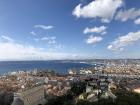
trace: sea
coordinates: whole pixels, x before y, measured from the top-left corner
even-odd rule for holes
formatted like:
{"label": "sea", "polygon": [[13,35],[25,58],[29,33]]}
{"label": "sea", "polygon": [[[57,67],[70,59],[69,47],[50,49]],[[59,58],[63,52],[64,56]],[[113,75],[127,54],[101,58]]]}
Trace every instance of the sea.
{"label": "sea", "polygon": [[82,68],[87,68],[95,66],[95,65],[82,62],[81,64],[81,62],[65,61],[61,61],[57,60],[59,61],[0,61],[0,74],[2,74],[14,71],[30,71],[36,69],[40,71],[41,70],[53,70],[57,72],[57,73],[61,73],[65,74],[69,72],[68,71],[69,69],[73,69],[80,70]]}

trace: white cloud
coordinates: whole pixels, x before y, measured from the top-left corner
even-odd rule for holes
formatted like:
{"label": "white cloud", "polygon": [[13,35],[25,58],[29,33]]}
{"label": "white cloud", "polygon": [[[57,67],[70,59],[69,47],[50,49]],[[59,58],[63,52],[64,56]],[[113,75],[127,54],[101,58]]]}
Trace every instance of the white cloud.
{"label": "white cloud", "polygon": [[113,17],[117,10],[117,9],[123,5],[123,1],[121,0],[96,0],[89,3],[89,4],[82,7],[82,4],[77,5],[73,11],[73,13],[72,14],[78,18],[82,17],[85,18],[101,18],[102,23],[103,22],[107,22],[106,23],[110,22],[110,21]]}
{"label": "white cloud", "polygon": [[108,32],[105,31],[100,34],[103,35],[104,35]]}
{"label": "white cloud", "polygon": [[140,40],[140,31],[136,31],[138,32],[131,32],[125,35],[118,38],[110,44],[107,48],[110,50],[117,51],[121,51],[125,49],[123,48],[129,45],[132,44],[137,41]]}
{"label": "white cloud", "polygon": [[90,35],[86,41],[87,44],[94,44],[99,42],[103,40],[103,38],[99,36],[96,36]]}
{"label": "white cloud", "polygon": [[39,41],[43,41],[47,43],[48,44],[57,44],[56,37],[54,36],[49,37],[51,36],[44,36],[46,37],[38,38],[34,38],[34,40],[38,42]]}
{"label": "white cloud", "polygon": [[140,18],[139,18],[135,20],[134,23],[136,24],[140,24]]}
{"label": "white cloud", "polygon": [[56,37],[54,36],[50,37],[43,37],[39,40],[45,41],[49,44],[56,44]]}
{"label": "white cloud", "polygon": [[138,17],[139,15],[140,17],[140,9],[130,8],[132,9],[125,10],[121,10],[116,14],[115,19],[117,20],[121,20],[123,22],[128,20],[129,19],[134,19]]}
{"label": "white cloud", "polygon": [[[4,41],[0,40],[0,61],[7,60],[51,60],[56,59],[54,60],[59,59],[77,59],[77,57],[73,56],[76,54],[70,53],[65,53],[52,50],[54,51],[50,52],[52,51],[48,51],[48,49],[35,47],[35,46],[25,44],[17,43],[15,40],[14,42],[10,40],[8,41]],[[82,56],[83,55],[79,54],[79,58],[81,57],[82,59]]]}
{"label": "white cloud", "polygon": [[9,42],[14,42],[14,39],[13,39],[8,36],[1,35],[3,36],[0,37],[0,41]]}
{"label": "white cloud", "polygon": [[92,33],[99,33],[106,34],[106,31],[107,27],[103,26],[98,27],[88,28],[89,27],[85,28],[86,29],[82,32],[85,34]]}
{"label": "white cloud", "polygon": [[54,27],[50,25],[51,26],[41,25],[36,25],[33,27],[38,28],[40,28],[46,30],[52,29]]}
{"label": "white cloud", "polygon": [[50,37],[42,37],[41,40],[55,40],[57,38],[54,36]]}
{"label": "white cloud", "polygon": [[32,31],[29,33],[35,36],[38,35],[33,31]]}

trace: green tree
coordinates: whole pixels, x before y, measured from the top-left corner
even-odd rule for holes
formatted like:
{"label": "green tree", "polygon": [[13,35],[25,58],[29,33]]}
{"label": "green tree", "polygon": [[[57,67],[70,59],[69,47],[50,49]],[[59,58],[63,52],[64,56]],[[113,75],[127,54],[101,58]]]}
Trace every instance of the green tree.
{"label": "green tree", "polygon": [[80,95],[82,93],[86,90],[86,83],[84,82],[79,82],[77,83],[73,83],[71,89],[71,90],[75,95],[76,96]]}

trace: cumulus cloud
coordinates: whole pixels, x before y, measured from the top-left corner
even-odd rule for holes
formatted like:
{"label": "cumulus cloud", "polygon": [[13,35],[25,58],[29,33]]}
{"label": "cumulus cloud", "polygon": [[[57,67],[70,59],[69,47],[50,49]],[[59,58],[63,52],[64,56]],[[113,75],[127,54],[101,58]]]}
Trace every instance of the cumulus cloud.
{"label": "cumulus cloud", "polygon": [[103,38],[99,36],[96,36],[90,35],[86,41],[87,44],[94,44],[99,42],[103,40]]}
{"label": "cumulus cloud", "polygon": [[46,30],[52,29],[54,27],[50,25],[49,26],[43,25],[36,25],[33,27],[38,28],[40,28]]}
{"label": "cumulus cloud", "polygon": [[110,21],[113,17],[119,7],[120,8],[122,6],[123,2],[122,0],[97,0],[93,1],[88,4],[84,6],[82,6],[82,4],[77,5],[73,11],[73,13],[72,14],[78,18],[82,17],[83,18],[101,18],[102,23],[103,22],[107,22],[106,23],[110,22]]}
{"label": "cumulus cloud", "polygon": [[124,46],[125,47],[136,42],[136,41],[140,40],[140,31],[136,31],[138,32],[131,32],[118,38],[110,44],[107,48],[110,50],[116,51],[120,51],[124,50]]}
{"label": "cumulus cloud", "polygon": [[125,10],[121,10],[116,14],[115,19],[117,20],[121,20],[123,22],[128,20],[129,19],[134,19],[138,17],[139,15],[140,17],[140,9],[130,8],[132,9]]}
{"label": "cumulus cloud", "polygon": [[83,33],[85,34],[92,33],[97,33],[106,34],[106,31],[107,27],[105,26],[102,26],[98,27],[88,28],[88,27],[84,29]]}
{"label": "cumulus cloud", "polygon": [[136,24],[140,24],[140,18],[139,18],[135,20],[134,23]]}

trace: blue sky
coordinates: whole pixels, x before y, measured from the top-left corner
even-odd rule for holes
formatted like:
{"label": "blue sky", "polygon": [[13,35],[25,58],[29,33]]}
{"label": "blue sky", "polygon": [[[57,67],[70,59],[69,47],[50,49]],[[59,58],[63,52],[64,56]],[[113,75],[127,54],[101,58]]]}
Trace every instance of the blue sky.
{"label": "blue sky", "polygon": [[97,58],[140,58],[140,1],[138,0],[75,0],[21,0],[0,0],[0,60],[39,60],[62,59],[74,59]]}

